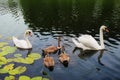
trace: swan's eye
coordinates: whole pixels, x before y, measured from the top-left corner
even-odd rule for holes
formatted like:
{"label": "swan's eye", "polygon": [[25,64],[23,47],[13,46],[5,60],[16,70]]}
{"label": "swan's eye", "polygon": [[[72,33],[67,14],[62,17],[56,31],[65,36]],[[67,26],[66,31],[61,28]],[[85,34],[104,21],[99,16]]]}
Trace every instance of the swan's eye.
{"label": "swan's eye", "polygon": [[32,32],[29,31],[28,33],[31,37],[32,36]]}

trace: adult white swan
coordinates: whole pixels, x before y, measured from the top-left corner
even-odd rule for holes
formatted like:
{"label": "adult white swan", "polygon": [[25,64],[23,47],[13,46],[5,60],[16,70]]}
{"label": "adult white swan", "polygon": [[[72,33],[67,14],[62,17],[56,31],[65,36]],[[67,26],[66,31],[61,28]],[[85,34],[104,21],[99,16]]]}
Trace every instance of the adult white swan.
{"label": "adult white swan", "polygon": [[24,40],[20,40],[17,38],[13,36],[13,41],[16,47],[23,49],[32,49],[32,46],[29,40],[28,41],[28,36],[32,36],[32,31],[30,30],[26,30],[24,34],[24,38],[26,38]]}
{"label": "adult white swan", "polygon": [[78,48],[82,48],[84,50],[100,50],[105,49],[103,37],[103,30],[106,30],[104,31],[109,32],[106,26],[102,25],[100,28],[100,46],[98,43],[91,35],[83,35],[78,38],[77,39],[77,40],[73,38],[72,39],[72,40],[74,43]]}

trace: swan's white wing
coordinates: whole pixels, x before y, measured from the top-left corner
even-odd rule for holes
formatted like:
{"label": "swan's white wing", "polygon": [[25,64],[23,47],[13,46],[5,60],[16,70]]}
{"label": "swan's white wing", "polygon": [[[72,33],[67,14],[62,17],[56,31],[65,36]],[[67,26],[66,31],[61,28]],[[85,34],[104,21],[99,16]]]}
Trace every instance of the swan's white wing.
{"label": "swan's white wing", "polygon": [[13,37],[13,41],[16,47],[17,46],[19,48],[25,48],[23,49],[28,48],[27,43],[25,40],[19,40],[15,37]]}
{"label": "swan's white wing", "polygon": [[78,38],[78,39],[80,42],[81,43],[85,46],[90,48],[92,50],[96,50],[100,49],[100,46],[96,40],[90,35],[83,35]]}
{"label": "swan's white wing", "polygon": [[85,46],[81,43],[73,38],[72,39],[72,40],[74,43],[78,48],[82,48],[84,50],[89,50],[90,48]]}

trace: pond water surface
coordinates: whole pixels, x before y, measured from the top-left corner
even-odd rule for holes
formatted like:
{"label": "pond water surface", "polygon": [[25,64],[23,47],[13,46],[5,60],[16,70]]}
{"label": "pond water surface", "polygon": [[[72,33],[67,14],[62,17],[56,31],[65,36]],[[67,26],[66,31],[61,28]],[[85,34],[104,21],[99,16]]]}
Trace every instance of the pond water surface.
{"label": "pond water surface", "polygon": [[[26,75],[31,77],[38,76],[43,76],[49,78],[51,80],[120,80],[120,75],[119,77],[120,71],[120,0],[30,0],[0,0],[0,35],[2,36],[0,39],[1,42],[4,41],[8,42],[11,46],[14,46],[12,39],[7,40],[6,38],[9,38],[13,36],[16,36],[20,38],[23,38],[24,31],[27,29],[31,29],[33,31],[34,35],[30,38],[29,39],[31,43],[33,46],[33,48],[31,52],[36,52],[42,55],[42,49],[43,49],[53,44],[57,46],[57,37],[62,36],[61,45],[65,45],[65,51],[69,54],[70,58],[70,61],[68,67],[64,67],[59,61],[57,52],[56,54],[49,55],[52,56],[55,60],[55,66],[53,71],[49,71],[43,64],[43,58],[36,60],[33,64],[27,65],[29,64],[15,63],[15,66],[22,65],[26,66],[27,67],[27,71],[19,75],[15,75],[16,79],[17,80],[18,80],[18,77],[22,75]],[[82,54],[80,49],[76,49],[76,47],[72,41],[71,38],[80,36],[82,34],[88,34],[92,35],[99,43],[99,29],[101,25],[106,25],[109,29],[109,33],[105,33],[104,35],[104,39],[105,45],[106,50],[102,51],[97,51],[95,52],[91,51],[84,54]],[[20,53],[21,53],[25,58],[28,52],[27,50],[19,50],[19,49],[13,54]],[[10,74],[0,74],[0,79],[3,80],[5,76],[7,76]],[[42,75],[42,71],[49,73],[47,74],[49,75]],[[10,58],[14,57],[12,56],[14,55],[8,55],[5,57]]]}

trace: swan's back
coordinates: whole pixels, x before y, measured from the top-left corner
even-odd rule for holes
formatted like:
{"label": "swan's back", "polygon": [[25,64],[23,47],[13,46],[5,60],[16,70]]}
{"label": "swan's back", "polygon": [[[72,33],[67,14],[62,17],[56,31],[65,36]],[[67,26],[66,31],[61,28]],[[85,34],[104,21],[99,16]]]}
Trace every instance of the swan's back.
{"label": "swan's back", "polygon": [[13,35],[13,41],[16,47],[26,49],[32,48],[30,47],[28,47],[28,45],[26,41],[24,40],[19,40],[15,37]]}
{"label": "swan's back", "polygon": [[75,39],[73,37],[72,39],[73,43],[79,48],[80,48],[84,50],[89,50],[90,48],[85,46],[81,43]]}
{"label": "swan's back", "polygon": [[89,49],[97,50],[101,48],[97,41],[90,35],[81,35],[78,39],[80,43],[81,43],[85,46],[91,48]]}

